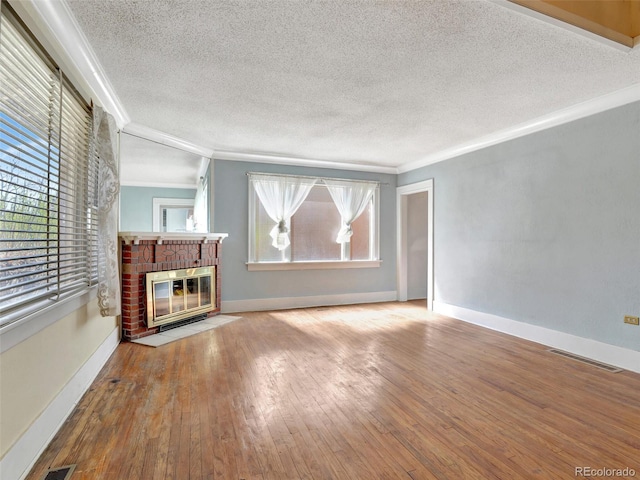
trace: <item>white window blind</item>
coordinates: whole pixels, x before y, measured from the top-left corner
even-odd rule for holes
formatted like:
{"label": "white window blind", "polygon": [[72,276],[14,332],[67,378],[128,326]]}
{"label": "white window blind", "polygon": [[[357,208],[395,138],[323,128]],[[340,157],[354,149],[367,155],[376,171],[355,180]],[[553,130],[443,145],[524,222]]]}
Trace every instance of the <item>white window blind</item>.
{"label": "white window blind", "polygon": [[96,213],[97,159],[90,154],[91,115],[89,107],[8,8],[3,3],[0,33],[0,325],[18,319],[34,310],[84,291],[95,282],[97,271],[97,217]]}

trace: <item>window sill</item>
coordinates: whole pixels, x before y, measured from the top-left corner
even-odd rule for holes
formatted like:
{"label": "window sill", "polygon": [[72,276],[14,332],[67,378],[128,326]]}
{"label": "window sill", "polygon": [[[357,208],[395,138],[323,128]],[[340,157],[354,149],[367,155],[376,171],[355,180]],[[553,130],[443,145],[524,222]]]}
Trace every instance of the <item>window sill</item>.
{"label": "window sill", "polygon": [[355,261],[326,261],[304,262],[265,262],[261,263],[251,262],[246,263],[248,271],[266,271],[299,270],[343,269],[358,268],[379,268],[382,262],[381,260],[357,260]]}

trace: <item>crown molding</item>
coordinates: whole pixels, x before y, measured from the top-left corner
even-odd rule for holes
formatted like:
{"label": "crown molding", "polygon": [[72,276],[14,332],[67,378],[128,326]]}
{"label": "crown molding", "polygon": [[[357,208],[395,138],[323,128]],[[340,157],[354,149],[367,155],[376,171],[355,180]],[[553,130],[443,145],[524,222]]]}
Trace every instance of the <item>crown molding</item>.
{"label": "crown molding", "polygon": [[120,186],[134,187],[153,188],[164,188],[187,189],[196,191],[197,187],[192,184],[175,183],[165,182],[155,182],[133,181],[121,181]]}
{"label": "crown molding", "polygon": [[240,161],[286,165],[299,166],[317,168],[325,168],[343,170],[352,170],[366,172],[393,174],[397,174],[397,167],[367,164],[350,163],[335,161],[321,160],[262,153],[253,153],[237,151],[214,150],[213,158],[221,160]]}
{"label": "crown molding", "polygon": [[124,126],[123,131],[124,133],[151,141],[156,143],[174,148],[208,158],[211,158],[214,153],[213,149],[207,148],[188,141],[172,135],[138,123],[131,122]]}
{"label": "crown molding", "polygon": [[49,1],[42,1],[28,0],[20,3],[26,3],[31,6],[30,10],[37,16],[37,20],[48,29],[46,33],[52,36],[62,49],[65,55],[87,85],[95,102],[100,104],[106,111],[113,115],[117,125],[121,128],[130,121],[128,116],[117,95],[84,34],[77,23],[65,0]]}
{"label": "crown molding", "polygon": [[454,147],[446,149],[405,165],[399,166],[396,173],[403,173],[456,157],[491,146],[577,120],[634,102],[640,101],[640,82],[629,87],[571,106],[514,126]]}

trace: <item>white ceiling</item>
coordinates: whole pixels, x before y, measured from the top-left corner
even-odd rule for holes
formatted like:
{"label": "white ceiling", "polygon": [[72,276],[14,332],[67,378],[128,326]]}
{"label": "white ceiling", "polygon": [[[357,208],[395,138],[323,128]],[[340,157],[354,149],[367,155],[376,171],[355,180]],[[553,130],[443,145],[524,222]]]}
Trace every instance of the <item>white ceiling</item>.
{"label": "white ceiling", "polygon": [[322,1],[298,0],[65,0],[132,123],[218,153],[214,157],[303,160],[318,165],[338,164],[398,168],[414,165],[431,156],[580,103],[640,83],[640,48],[621,49],[519,12],[498,2],[485,0],[326,0]]}
{"label": "white ceiling", "polygon": [[142,138],[124,133],[120,138],[120,176],[122,185],[142,185],[151,187],[188,188],[195,189],[199,178],[205,173],[209,161],[198,155]]}

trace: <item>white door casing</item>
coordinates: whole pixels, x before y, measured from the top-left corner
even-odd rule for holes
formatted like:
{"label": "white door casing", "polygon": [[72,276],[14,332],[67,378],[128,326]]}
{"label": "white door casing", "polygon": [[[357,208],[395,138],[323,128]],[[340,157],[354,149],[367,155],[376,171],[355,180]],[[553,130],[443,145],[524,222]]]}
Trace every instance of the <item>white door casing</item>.
{"label": "white door casing", "polygon": [[427,202],[427,292],[427,309],[432,311],[434,296],[434,282],[433,253],[434,248],[433,219],[433,207],[434,203],[433,182],[433,178],[425,181],[415,183],[399,187],[397,187],[397,196],[396,200],[397,208],[397,283],[398,301],[407,301],[408,296],[407,277],[407,205],[408,195],[421,192],[427,192],[428,197]]}

